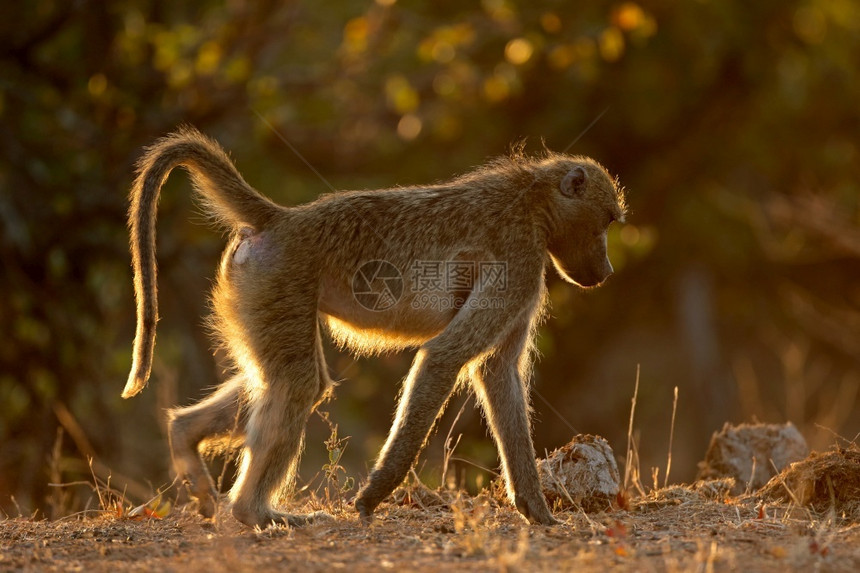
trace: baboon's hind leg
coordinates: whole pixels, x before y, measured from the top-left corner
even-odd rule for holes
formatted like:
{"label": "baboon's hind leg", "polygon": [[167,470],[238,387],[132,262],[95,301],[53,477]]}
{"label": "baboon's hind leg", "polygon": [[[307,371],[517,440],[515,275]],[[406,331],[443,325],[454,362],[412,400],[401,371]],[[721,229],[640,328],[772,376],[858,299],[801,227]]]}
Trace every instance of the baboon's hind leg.
{"label": "baboon's hind leg", "polygon": [[199,449],[202,442],[211,438],[218,438],[234,442],[243,438],[245,433],[243,416],[241,412],[245,379],[240,374],[227,381],[208,397],[194,405],[170,410],[168,414],[168,435],[173,463],[179,477],[186,482],[193,497],[198,500],[200,513],[205,517],[213,517],[217,503],[217,491],[211,476],[202,459]]}
{"label": "baboon's hind leg", "polygon": [[291,318],[292,327],[285,337],[290,343],[259,340],[260,347],[275,350],[258,366],[262,379],[250,393],[246,441],[239,476],[231,491],[234,517],[246,525],[264,527],[275,522],[298,527],[326,514],[319,512],[307,515],[288,514],[273,509],[274,498],[288,489],[293,484],[304,440],[305,425],[310,414],[329,388],[330,383],[319,354],[321,350],[315,306],[306,322],[307,328],[298,327],[299,320]]}

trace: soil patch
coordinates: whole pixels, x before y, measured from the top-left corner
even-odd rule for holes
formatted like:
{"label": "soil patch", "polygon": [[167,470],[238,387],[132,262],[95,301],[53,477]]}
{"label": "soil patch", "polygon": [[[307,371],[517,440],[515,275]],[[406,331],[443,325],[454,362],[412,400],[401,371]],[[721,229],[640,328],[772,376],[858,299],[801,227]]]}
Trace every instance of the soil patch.
{"label": "soil patch", "polygon": [[832,513],[818,514],[811,508],[799,513],[773,499],[765,506],[755,496],[730,497],[725,482],[715,481],[689,486],[672,486],[631,501],[630,509],[588,514],[568,509],[555,514],[563,523],[557,527],[528,526],[513,508],[487,495],[471,498],[460,492],[418,493],[400,498],[405,505],[382,504],[372,525],[362,526],[353,510],[334,511],[332,520],[300,528],[273,527],[261,531],[247,529],[222,511],[211,521],[194,514],[190,505],[179,508],[166,517],[118,517],[113,511],[46,522],[20,518],[0,521],[0,571],[228,571],[291,570],[312,571],[509,571],[727,571],[737,569],[780,572],[793,570],[860,571],[860,524]]}
{"label": "soil patch", "polygon": [[[860,450],[854,445],[811,455],[786,467],[757,493],[735,495],[736,477],[700,480],[691,485],[674,485],[638,496],[622,489],[618,497],[625,503],[612,503],[611,492],[594,505],[587,503],[588,494],[577,494],[573,504],[556,500],[554,516],[562,522],[554,527],[528,525],[504,498],[504,489],[495,485],[474,498],[459,490],[431,490],[418,483],[403,486],[378,509],[371,526],[363,525],[351,507],[341,501],[292,503],[291,511],[328,511],[332,517],[302,528],[275,527],[251,530],[232,519],[223,501],[214,520],[200,518],[192,503],[172,508],[165,500],[131,510],[109,501],[111,509],[76,515],[54,521],[10,517],[0,522],[0,571],[201,571],[209,573],[224,571],[478,571],[719,571],[744,570],[781,573],[787,570],[860,571]],[[552,483],[566,481],[564,499],[568,499],[583,466],[605,473],[616,486],[619,478],[609,446],[594,436],[582,436],[550,455]],[[591,490],[602,491],[589,481]]]}

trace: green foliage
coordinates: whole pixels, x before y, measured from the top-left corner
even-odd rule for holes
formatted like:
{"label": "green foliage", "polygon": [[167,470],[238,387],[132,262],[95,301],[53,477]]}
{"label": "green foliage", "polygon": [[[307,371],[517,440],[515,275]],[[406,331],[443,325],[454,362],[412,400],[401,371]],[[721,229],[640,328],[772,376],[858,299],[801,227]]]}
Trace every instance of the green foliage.
{"label": "green foliage", "polygon": [[[621,439],[635,364],[642,363],[642,423],[662,428],[672,386],[680,386],[679,425],[690,424],[689,438],[676,441],[676,468],[696,460],[710,431],[733,418],[803,416],[796,425],[821,421],[854,435],[858,408],[840,409],[858,383],[860,216],[859,106],[860,7],[850,0],[658,3],[483,0],[479,3],[379,0],[361,3],[136,0],[120,3],[39,1],[6,3],[0,25],[0,314],[0,507],[14,494],[26,509],[45,505],[45,460],[56,434],[55,404],[68,405],[97,454],[130,472],[163,483],[167,470],[150,449],[159,439],[159,408],[197,396],[219,376],[200,325],[206,290],[222,242],[194,219],[185,182],[170,180],[160,208],[159,251],[162,316],[157,387],[132,404],[117,398],[128,368],[134,316],[125,224],[126,196],[140,148],[184,121],[196,125],[230,148],[248,181],[287,205],[308,201],[329,188],[282,144],[282,135],[336,188],[376,187],[437,180],[465,170],[527,136],[530,150],[541,146],[594,155],[629,188],[630,221],[613,229],[609,246],[618,273],[605,288],[584,295],[551,279],[552,318],[541,332],[538,387],[577,428]],[[365,464],[390,418],[390,389],[377,381],[402,375],[404,360],[390,359],[355,367],[332,355],[332,370],[360,380],[354,396],[345,384],[334,413],[355,437],[346,464]],[[539,448],[568,441],[569,428],[546,411],[537,427]],[[784,386],[791,354],[800,345],[808,362],[791,399]],[[811,406],[796,413],[797,394]],[[750,401],[751,386],[768,399]],[[75,442],[76,456],[88,448]]]}

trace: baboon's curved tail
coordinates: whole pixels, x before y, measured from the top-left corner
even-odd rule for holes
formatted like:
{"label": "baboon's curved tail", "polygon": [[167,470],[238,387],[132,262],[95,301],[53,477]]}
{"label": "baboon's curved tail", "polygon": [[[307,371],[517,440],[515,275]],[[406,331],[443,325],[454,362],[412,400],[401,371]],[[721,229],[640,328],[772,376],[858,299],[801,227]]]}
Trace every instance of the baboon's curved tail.
{"label": "baboon's curved tail", "polygon": [[202,198],[206,209],[218,223],[229,228],[245,226],[261,230],[276,216],[281,208],[263,196],[246,183],[222,148],[192,127],[183,127],[174,133],[163,138],[147,149],[138,164],[137,176],[130,194],[129,226],[137,310],[137,324],[133,355],[133,365],[122,395],[125,399],[135,395],[143,389],[150,375],[155,341],[155,326],[158,319],[155,244],[156,209],[161,187],[172,169],[180,165],[188,171],[198,195]]}

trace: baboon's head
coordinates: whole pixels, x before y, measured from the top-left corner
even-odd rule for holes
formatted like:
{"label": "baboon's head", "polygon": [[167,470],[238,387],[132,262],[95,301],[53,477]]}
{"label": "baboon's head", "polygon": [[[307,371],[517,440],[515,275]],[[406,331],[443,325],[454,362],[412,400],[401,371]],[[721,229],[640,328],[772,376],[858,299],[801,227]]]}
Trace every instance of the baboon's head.
{"label": "baboon's head", "polygon": [[543,165],[548,183],[545,190],[550,196],[548,215],[549,219],[549,232],[548,249],[556,269],[564,279],[584,287],[598,286],[614,271],[607,254],[607,231],[613,221],[623,221],[626,209],[623,192],[603,167],[587,157],[573,157],[555,156],[547,159]]}

